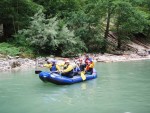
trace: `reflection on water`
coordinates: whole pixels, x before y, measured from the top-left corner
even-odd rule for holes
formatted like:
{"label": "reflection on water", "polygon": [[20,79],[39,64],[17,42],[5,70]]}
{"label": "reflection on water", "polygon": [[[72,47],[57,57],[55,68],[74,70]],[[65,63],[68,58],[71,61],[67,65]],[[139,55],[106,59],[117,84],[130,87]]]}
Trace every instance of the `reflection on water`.
{"label": "reflection on water", "polygon": [[83,90],[86,90],[87,86],[86,87],[86,83],[83,83],[81,86],[82,91]]}
{"label": "reflection on water", "polygon": [[96,64],[96,68],[98,72],[98,78],[93,80],[88,81],[71,85],[63,85],[65,86],[50,84],[52,83],[44,83],[37,77],[39,76],[34,74],[34,70],[13,72],[0,73],[0,113],[43,113],[41,112],[48,113],[88,113],[150,113],[150,80],[149,76],[150,72],[150,61],[139,61],[137,62],[111,63],[100,63]]}

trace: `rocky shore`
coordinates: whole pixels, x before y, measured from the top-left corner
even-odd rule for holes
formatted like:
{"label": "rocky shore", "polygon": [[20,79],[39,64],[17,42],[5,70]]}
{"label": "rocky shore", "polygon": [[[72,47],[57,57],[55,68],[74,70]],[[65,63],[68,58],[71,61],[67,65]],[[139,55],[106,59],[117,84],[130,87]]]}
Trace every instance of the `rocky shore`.
{"label": "rocky shore", "polygon": [[125,55],[127,54],[121,55],[116,55],[110,54],[106,54],[104,55],[100,55],[97,57],[95,57],[96,61],[99,62],[107,62],[105,63],[110,62],[123,62],[132,61],[145,60],[150,59],[150,55],[144,55],[142,56],[137,54],[133,54]]}
{"label": "rocky shore", "polygon": [[35,60],[26,58],[10,57],[12,58],[8,57],[5,57],[7,58],[0,58],[0,71],[7,71],[18,70],[30,68],[34,68],[35,66]]}
{"label": "rocky shore", "polygon": [[[45,64],[45,60],[53,57],[39,57],[35,59],[23,58],[21,58],[18,56],[15,57],[7,56],[0,55],[0,72],[5,71],[20,70],[24,70],[26,69],[39,67],[41,64],[42,66],[44,62]],[[121,62],[132,61],[143,60],[150,59],[150,55],[149,53],[147,54],[137,54],[134,53],[130,54],[117,55],[109,54],[89,54],[89,56],[93,58],[94,62],[106,62],[104,63],[113,62]],[[60,62],[64,60],[64,58],[58,57],[54,58],[57,59],[59,63]],[[71,59],[73,61],[74,59],[75,58]],[[79,57],[83,57],[85,56],[81,56]]]}

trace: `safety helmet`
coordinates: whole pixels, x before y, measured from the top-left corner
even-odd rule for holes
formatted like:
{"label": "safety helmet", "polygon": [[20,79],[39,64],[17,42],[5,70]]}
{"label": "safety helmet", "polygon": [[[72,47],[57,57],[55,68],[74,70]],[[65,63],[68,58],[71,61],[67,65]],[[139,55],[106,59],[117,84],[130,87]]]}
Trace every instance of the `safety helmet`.
{"label": "safety helmet", "polygon": [[51,63],[51,59],[48,59],[47,62],[50,63]]}
{"label": "safety helmet", "polygon": [[91,58],[89,58],[89,61],[92,62],[94,60]]}
{"label": "safety helmet", "polygon": [[90,63],[92,61],[88,60],[87,59],[87,63]]}
{"label": "safety helmet", "polygon": [[56,60],[52,59],[51,61],[52,63],[56,63]]}
{"label": "safety helmet", "polygon": [[65,60],[66,63],[70,63],[70,61],[69,60]]}

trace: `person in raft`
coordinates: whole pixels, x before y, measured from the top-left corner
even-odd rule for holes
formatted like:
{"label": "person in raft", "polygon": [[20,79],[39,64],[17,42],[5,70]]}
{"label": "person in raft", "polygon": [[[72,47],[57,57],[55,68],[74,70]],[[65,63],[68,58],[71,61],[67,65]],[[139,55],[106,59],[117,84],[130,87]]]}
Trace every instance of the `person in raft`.
{"label": "person in raft", "polygon": [[93,59],[89,59],[87,62],[86,69],[85,67],[85,72],[86,74],[90,74],[91,75],[93,73],[94,63],[92,60]]}
{"label": "person in raft", "polygon": [[90,58],[88,54],[85,54],[85,58],[84,58],[82,66],[83,66],[85,69],[88,64],[88,60],[89,62]]}
{"label": "person in raft", "polygon": [[80,67],[80,71],[84,71],[84,70],[86,66],[83,62],[83,60],[81,59],[79,59],[79,64],[80,62],[79,67]]}
{"label": "person in raft", "polygon": [[60,67],[56,64],[56,60],[52,59],[53,60],[48,59],[50,60],[47,60],[47,64],[44,64],[44,68],[45,67],[49,68],[51,72],[59,73],[58,72],[60,71]]}
{"label": "person in raft", "polygon": [[80,75],[81,70],[80,67],[80,62],[78,61],[74,62],[76,63],[75,67],[73,69],[73,74],[74,72],[73,76]]}
{"label": "person in raft", "polygon": [[85,56],[85,60],[84,61],[86,65],[90,59],[89,55],[87,53]]}
{"label": "person in raft", "polygon": [[72,78],[74,74],[73,71],[73,66],[71,65],[69,60],[68,59],[64,61],[66,62],[61,66],[63,66],[63,70],[61,71],[61,75],[64,76],[71,78]]}

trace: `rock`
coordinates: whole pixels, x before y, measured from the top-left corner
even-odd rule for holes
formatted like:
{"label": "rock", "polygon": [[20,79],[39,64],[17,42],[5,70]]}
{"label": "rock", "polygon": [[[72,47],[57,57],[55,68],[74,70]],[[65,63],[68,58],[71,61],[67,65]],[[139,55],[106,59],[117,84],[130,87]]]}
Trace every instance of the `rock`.
{"label": "rock", "polygon": [[150,54],[150,49],[149,50],[148,48],[147,53]]}
{"label": "rock", "polygon": [[9,62],[5,61],[1,61],[3,62],[0,62],[0,67],[4,67],[9,66]]}
{"label": "rock", "polygon": [[15,58],[9,55],[7,55],[8,60],[9,59],[12,59]]}
{"label": "rock", "polygon": [[31,59],[25,58],[25,59],[17,57],[17,59],[13,57],[9,56],[6,58],[0,58],[0,71],[7,71],[17,69],[17,70],[20,69],[26,69],[32,67],[34,68],[35,66],[35,61]]}
{"label": "rock", "polygon": [[20,67],[21,65],[21,63],[16,60],[12,60],[9,62],[11,67],[12,68]]}
{"label": "rock", "polygon": [[1,54],[0,53],[0,58],[5,58],[5,55]]}
{"label": "rock", "polygon": [[116,55],[123,55],[125,53],[122,51],[113,51],[115,52],[111,52],[111,54]]}
{"label": "rock", "polygon": [[147,56],[148,54],[145,50],[141,50],[136,53],[140,56]]}
{"label": "rock", "polygon": [[26,58],[24,60],[25,62],[29,62],[30,59]]}
{"label": "rock", "polygon": [[0,58],[0,62],[5,61],[7,59],[5,58]]}
{"label": "rock", "polygon": [[6,70],[11,70],[11,66],[6,66],[6,68],[5,66]]}
{"label": "rock", "polygon": [[15,56],[16,59],[20,58],[20,56]]}
{"label": "rock", "polygon": [[54,55],[50,55],[51,59],[52,58],[56,57]]}
{"label": "rock", "polygon": [[25,64],[25,60],[21,58],[18,58],[17,60],[21,65]]}

